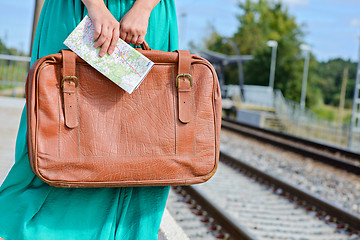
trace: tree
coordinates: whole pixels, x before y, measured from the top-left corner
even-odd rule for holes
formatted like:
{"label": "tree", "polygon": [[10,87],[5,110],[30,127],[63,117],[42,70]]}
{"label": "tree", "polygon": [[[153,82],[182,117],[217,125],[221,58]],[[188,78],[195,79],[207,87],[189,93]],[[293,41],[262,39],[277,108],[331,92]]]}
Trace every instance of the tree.
{"label": "tree", "polygon": [[[285,97],[294,101],[300,102],[302,78],[304,63],[304,58],[300,49],[300,46],[303,41],[303,36],[302,25],[296,24],[295,18],[289,14],[287,8],[283,5],[281,1],[269,0],[247,0],[239,5],[243,13],[238,16],[240,24],[238,30],[231,38],[237,45],[240,50],[241,54],[249,54],[255,57],[244,65],[245,84],[259,85],[268,86],[269,81],[271,54],[271,48],[266,45],[267,41],[274,40],[278,41],[275,83],[275,88],[281,90]],[[356,64],[348,60],[338,59],[334,59],[323,62],[318,62],[315,57],[310,52],[310,63],[306,101],[306,105],[318,113],[325,117],[334,118],[339,104],[342,77],[344,69],[348,68],[348,82],[346,90],[345,108],[351,108],[356,70]],[[235,52],[231,45],[222,40],[225,39],[214,30],[206,42],[207,49],[234,56]],[[237,66],[234,64],[226,66],[225,71],[225,84],[238,84]],[[324,104],[334,106],[333,110],[325,111]]]}
{"label": "tree", "polygon": [[348,75],[349,81],[346,88],[346,100],[345,105],[347,108],[351,108],[353,94],[356,75],[356,63],[352,62],[349,60],[344,60],[340,58],[332,59],[324,62],[319,62],[317,67],[313,71],[312,75],[316,78],[322,79],[314,87],[322,90],[323,94],[324,103],[329,105],[338,106],[339,102],[341,88],[341,84],[343,76],[343,72],[346,67],[348,67]]}
{"label": "tree", "polygon": [[27,55],[23,52],[15,48],[10,48],[7,46],[5,44],[1,38],[0,40],[0,54],[14,55],[21,56],[25,56]]}
{"label": "tree", "polygon": [[5,52],[7,49],[5,45],[2,41],[0,38],[0,54],[6,53]]}
{"label": "tree", "polygon": [[248,62],[245,66],[245,71],[246,81],[248,84],[269,85],[269,78],[271,55],[271,48],[266,45],[267,41],[274,40],[278,42],[277,62],[276,67],[275,83],[274,87],[280,89],[283,93],[285,97],[292,100],[299,101],[301,89],[301,78],[303,62],[300,56],[301,52],[299,47],[302,41],[303,34],[300,28],[295,22],[295,18],[289,15],[288,11],[281,2],[259,0],[258,2],[247,0],[244,4],[240,4],[240,8],[245,12],[238,17],[240,24],[239,30],[234,36],[234,41],[241,47],[243,52],[254,55],[254,60]]}
{"label": "tree", "polygon": [[[303,62],[300,56],[301,52],[299,48],[303,34],[300,28],[295,22],[295,18],[289,15],[288,11],[281,2],[260,0],[256,2],[248,0],[244,3],[240,3],[239,7],[243,10],[243,14],[239,15],[238,18],[240,25],[237,31],[232,38],[239,48],[242,54],[250,54],[254,56],[254,60],[247,62],[244,67],[245,79],[245,84],[265,85],[269,85],[269,78],[271,55],[271,49],[266,44],[268,40],[276,40],[278,43],[278,48],[276,69],[275,82],[275,88],[281,89],[286,98],[299,101],[301,88],[301,78]],[[223,43],[221,36],[214,32],[208,43],[208,48],[213,50],[222,52],[226,54],[234,54],[232,48],[227,44]],[[231,70],[235,70],[234,66]]]}

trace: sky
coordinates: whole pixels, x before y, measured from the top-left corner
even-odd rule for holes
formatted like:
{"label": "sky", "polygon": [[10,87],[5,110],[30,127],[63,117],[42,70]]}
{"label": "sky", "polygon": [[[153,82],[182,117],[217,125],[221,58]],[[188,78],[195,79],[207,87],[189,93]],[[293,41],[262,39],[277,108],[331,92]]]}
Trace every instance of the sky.
{"label": "sky", "polygon": [[[302,28],[305,33],[304,42],[308,44],[318,60],[327,60],[332,58],[341,57],[347,59],[358,60],[359,39],[360,31],[360,0],[281,0],[288,8],[290,14],[295,17],[298,24],[303,26]],[[235,16],[242,13],[237,5],[241,0],[176,0],[180,39],[180,49],[188,49],[188,43],[192,41],[201,46],[203,39],[210,35],[210,24],[214,26],[217,32],[226,37],[230,37],[236,32],[239,24]],[[29,52],[31,36],[34,6],[35,1],[27,0],[0,0],[0,38],[4,40],[7,45],[18,48],[26,52]]]}

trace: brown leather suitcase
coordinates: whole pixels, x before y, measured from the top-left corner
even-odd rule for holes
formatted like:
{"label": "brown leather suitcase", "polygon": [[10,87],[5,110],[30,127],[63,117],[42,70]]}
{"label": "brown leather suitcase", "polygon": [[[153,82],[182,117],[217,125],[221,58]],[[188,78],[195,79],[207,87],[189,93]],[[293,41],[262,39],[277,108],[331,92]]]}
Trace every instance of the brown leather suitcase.
{"label": "brown leather suitcase", "polygon": [[136,186],[184,185],[206,182],[215,172],[218,165],[221,122],[221,94],[215,70],[208,61],[187,51],[165,52],[147,49],[140,51],[156,64],[138,88],[130,95],[85,62],[70,50],[63,50],[59,53],[43,57],[35,62],[30,69],[26,86],[26,91],[28,126],[28,143],[30,164],[35,174],[48,184],[59,187],[113,187]]}

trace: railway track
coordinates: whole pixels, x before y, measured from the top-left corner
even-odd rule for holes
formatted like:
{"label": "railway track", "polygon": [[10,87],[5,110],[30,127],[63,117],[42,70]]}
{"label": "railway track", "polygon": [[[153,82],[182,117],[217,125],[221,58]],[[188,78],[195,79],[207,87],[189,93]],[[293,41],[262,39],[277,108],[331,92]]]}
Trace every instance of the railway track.
{"label": "railway track", "polygon": [[202,216],[201,221],[206,223],[210,229],[215,230],[212,236],[216,239],[244,239],[248,240],[263,239],[315,239],[319,240],[338,239],[359,239],[360,221],[359,217],[327,201],[267,174],[221,152],[221,162],[218,173],[208,182],[202,185],[185,187],[176,187],[175,191],[181,194],[195,214]]}
{"label": "railway track", "polygon": [[[360,216],[321,197],[295,185],[266,173],[262,171],[253,163],[240,160],[221,152],[219,170],[209,182],[200,185],[184,187],[176,187],[170,196],[175,192],[179,193],[176,201],[174,196],[169,198],[178,202],[178,211],[173,212],[172,215],[180,212],[178,221],[186,225],[190,239],[244,239],[248,240],[263,239],[309,239],[324,240],[333,239],[360,240]],[[223,120],[222,128],[253,138],[261,142],[266,142],[299,155],[308,157],[313,160],[322,162],[336,168],[355,174],[350,179],[356,180],[360,174],[360,155],[340,148],[333,147],[291,136],[230,121]],[[191,212],[198,216],[196,222],[193,217],[187,216],[185,221],[182,217],[187,209],[184,204],[189,206]],[[256,164],[262,164],[264,155],[260,154],[261,160]],[[353,191],[358,191],[358,186],[354,185]],[[319,168],[329,168],[319,164]],[[338,177],[335,172],[333,176],[340,181]],[[229,138],[230,142],[239,140]],[[230,144],[232,150],[236,144]],[[348,173],[342,172],[343,177]],[[322,182],[322,184],[329,184],[329,182]],[[247,150],[247,155],[252,152]]]}
{"label": "railway track", "polygon": [[360,176],[360,154],[336,147],[327,145],[312,141],[265,129],[259,128],[249,125],[240,123],[226,119],[222,119],[222,128],[230,130],[241,134],[270,144],[311,158],[316,161],[319,161],[329,165],[355,174]]}

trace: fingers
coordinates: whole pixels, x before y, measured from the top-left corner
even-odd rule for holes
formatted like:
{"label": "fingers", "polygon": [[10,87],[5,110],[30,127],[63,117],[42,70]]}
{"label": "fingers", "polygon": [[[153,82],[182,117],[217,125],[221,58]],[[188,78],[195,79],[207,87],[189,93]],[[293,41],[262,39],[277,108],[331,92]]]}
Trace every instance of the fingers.
{"label": "fingers", "polygon": [[94,35],[94,39],[97,41],[94,45],[95,49],[100,47],[99,56],[101,57],[105,55],[106,53],[111,54],[113,53],[117,44],[119,38],[123,39],[125,42],[134,44],[139,45],[143,43],[147,30],[148,24],[149,14],[145,14],[136,10],[129,11],[119,23],[111,14],[105,7],[102,11],[96,11],[96,10],[89,12],[90,18],[92,18],[95,30]]}
{"label": "fingers", "polygon": [[132,44],[136,44],[138,40],[138,37],[140,36],[134,35],[130,41]]}
{"label": "fingers", "polygon": [[128,33],[127,36],[124,41],[128,43],[130,43],[132,38],[133,38],[133,35]]}
{"label": "fingers", "polygon": [[127,33],[121,29],[119,30],[120,34],[120,38],[125,41],[126,37],[127,37]]}
{"label": "fingers", "polygon": [[94,23],[94,30],[95,28],[94,35],[94,40],[96,40],[100,37],[101,31],[101,25],[97,24],[95,25]]}
{"label": "fingers", "polygon": [[147,32],[147,22],[144,23],[135,21],[129,21],[129,17],[128,19],[126,15],[120,22],[120,38],[124,40],[125,42],[134,44],[135,45],[139,45],[143,43],[144,41],[145,36]]}
{"label": "fingers", "polygon": [[144,40],[145,36],[139,36],[136,43],[135,44],[135,45],[139,45],[142,44],[145,40],[145,38]]}
{"label": "fingers", "polygon": [[103,1],[99,0],[100,1],[88,1],[82,0],[86,6],[88,10],[88,14],[94,26],[94,34],[93,36],[95,41],[94,47],[97,48],[101,47],[99,52],[99,56],[103,56],[107,53],[111,54],[114,50],[116,45],[119,38],[119,34],[120,24],[114,17],[108,9]]}
{"label": "fingers", "polygon": [[104,56],[107,52],[109,48],[110,44],[110,39],[108,39],[103,43],[105,44],[102,44],[99,54],[100,57]]}
{"label": "fingers", "polygon": [[111,42],[112,37],[108,28],[104,27],[103,26],[101,34],[99,38],[95,44],[94,47],[97,48],[101,46],[101,48],[99,54],[100,57],[104,56],[106,52],[107,52],[110,45],[110,40]]}
{"label": "fingers", "polygon": [[100,37],[99,37],[94,45],[95,48],[97,48],[101,46],[105,43],[108,38],[109,40],[108,29],[104,27],[101,30]]}
{"label": "fingers", "polygon": [[127,43],[131,43],[135,45],[139,45],[143,43],[144,42],[145,34],[147,33],[142,33],[140,34],[136,32],[126,32],[122,29],[120,29],[120,38],[124,40]]}
{"label": "fingers", "polygon": [[101,25],[100,29],[95,27],[95,32],[94,37],[99,36],[96,41],[94,45],[95,48],[101,47],[99,54],[100,57],[104,56],[106,53],[111,54],[114,50],[117,44],[119,37],[119,23],[116,21],[115,23],[105,24]]}
{"label": "fingers", "polygon": [[120,33],[119,28],[117,28],[113,30],[113,36],[108,50],[108,54],[112,54],[114,51],[118,41]]}

